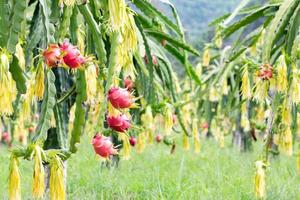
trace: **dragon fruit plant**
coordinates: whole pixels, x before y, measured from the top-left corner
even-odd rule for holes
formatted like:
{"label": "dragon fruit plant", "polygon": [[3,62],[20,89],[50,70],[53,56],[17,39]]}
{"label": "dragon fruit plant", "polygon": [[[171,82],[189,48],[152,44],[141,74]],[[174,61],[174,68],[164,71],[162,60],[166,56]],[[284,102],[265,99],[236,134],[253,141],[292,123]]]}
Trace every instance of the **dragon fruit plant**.
{"label": "dragon fruit plant", "polygon": [[[95,153],[106,159],[118,154],[126,159],[130,153],[129,132],[145,136],[145,132],[151,129],[141,122],[164,112],[165,107],[169,110],[166,116],[166,129],[172,130],[172,112],[176,113],[177,119],[183,133],[189,135],[182,118],[180,106],[176,103],[181,100],[174,85],[177,76],[166,54],[169,53],[182,64],[188,77],[199,85],[200,81],[188,58],[190,54],[199,56],[198,52],[186,43],[181,22],[173,5],[164,1],[172,10],[175,20],[169,19],[147,0],[136,0],[128,2],[124,0],[26,0],[22,1],[8,0],[0,0],[0,70],[0,115],[2,119],[1,132],[5,132],[4,140],[14,144],[16,139],[20,139],[23,145],[17,148],[13,145],[11,151],[9,182],[9,199],[21,199],[19,163],[24,159],[34,162],[33,187],[33,198],[42,198],[49,188],[50,200],[66,199],[66,173],[67,159],[78,150],[81,136],[86,133],[85,127],[91,129],[95,135],[92,141]],[[108,137],[117,133],[122,149],[117,150],[114,143]],[[144,143],[137,142],[137,146]]]}

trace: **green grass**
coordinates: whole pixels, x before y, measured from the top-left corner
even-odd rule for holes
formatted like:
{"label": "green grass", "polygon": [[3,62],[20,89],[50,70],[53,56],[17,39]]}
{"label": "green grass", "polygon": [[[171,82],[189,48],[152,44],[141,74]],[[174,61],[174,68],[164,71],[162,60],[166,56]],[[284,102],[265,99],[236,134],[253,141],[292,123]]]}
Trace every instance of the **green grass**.
{"label": "green grass", "polygon": [[[177,148],[175,155],[169,155],[169,148],[162,144],[158,145],[156,144],[148,146],[143,154],[137,154],[134,152],[130,161],[122,161],[118,168],[109,169],[101,167],[100,161],[96,157],[90,144],[87,138],[84,138],[78,153],[71,158],[68,163],[68,199],[74,200],[123,199],[190,199],[221,200],[241,200],[254,199],[253,185],[254,163],[259,154],[258,144],[253,152],[247,153],[240,153],[235,149],[229,147],[222,149],[218,148],[217,144],[213,140],[205,141],[202,145],[202,154],[196,154],[184,151],[179,147]],[[290,157],[280,156],[279,158],[273,159],[270,167],[267,172],[268,199],[281,200],[293,200],[300,199],[300,177],[295,168],[295,157]],[[0,152],[0,199],[7,199],[7,180],[9,159],[9,155],[5,149],[1,147]],[[23,199],[31,199],[32,167],[32,163],[27,161],[22,160],[21,164],[22,186],[22,193]]]}

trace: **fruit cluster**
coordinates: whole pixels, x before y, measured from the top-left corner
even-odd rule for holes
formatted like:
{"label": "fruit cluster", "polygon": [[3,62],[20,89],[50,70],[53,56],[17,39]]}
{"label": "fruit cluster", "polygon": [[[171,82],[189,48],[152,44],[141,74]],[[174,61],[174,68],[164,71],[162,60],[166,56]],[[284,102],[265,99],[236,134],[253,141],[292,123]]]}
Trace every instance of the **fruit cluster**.
{"label": "fruit cluster", "polygon": [[55,44],[50,44],[46,50],[43,53],[44,60],[46,64],[50,67],[56,67],[60,65],[66,66],[72,69],[75,69],[81,67],[86,61],[86,57],[82,56],[78,48],[74,46],[70,43],[68,41],[64,41],[61,45]]}
{"label": "fruit cluster", "polygon": [[[118,111],[120,110],[127,109],[131,108],[134,104],[134,98],[131,92],[133,88],[133,83],[130,78],[126,78],[124,81],[125,88],[116,87],[112,87],[108,92],[107,98],[109,103],[112,107]],[[111,141],[109,137],[104,136],[100,134],[96,134],[93,139],[92,142],[95,152],[102,157],[107,158],[111,155],[117,154],[117,150],[113,147],[113,143]],[[119,112],[115,114],[108,113],[106,121],[109,128],[121,134],[126,132],[131,127],[131,123],[129,119],[126,114]],[[132,143],[133,141],[129,142]]]}

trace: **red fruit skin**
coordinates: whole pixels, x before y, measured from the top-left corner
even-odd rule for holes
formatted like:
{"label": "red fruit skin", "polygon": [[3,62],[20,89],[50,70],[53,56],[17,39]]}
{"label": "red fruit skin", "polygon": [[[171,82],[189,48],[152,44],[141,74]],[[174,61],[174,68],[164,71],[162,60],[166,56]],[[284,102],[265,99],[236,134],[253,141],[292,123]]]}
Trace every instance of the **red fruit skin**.
{"label": "red fruit skin", "polygon": [[209,128],[209,124],[206,122],[205,122],[200,126],[204,129],[208,129]]}
{"label": "red fruit skin", "polygon": [[79,50],[77,48],[67,41],[65,41],[61,46],[60,44],[60,48],[63,54],[63,59],[64,63],[70,67],[72,69],[78,68],[79,67],[83,64],[85,63],[85,59],[81,54]]}
{"label": "red fruit skin", "polygon": [[137,141],[137,139],[136,138],[132,136],[133,137],[130,137],[129,141],[131,146],[135,147],[134,146],[136,145]]}
{"label": "red fruit skin", "polygon": [[157,135],[156,135],[155,139],[157,143],[160,143],[162,140],[163,139],[161,135],[159,134]]}
{"label": "red fruit skin", "polygon": [[46,50],[43,53],[44,60],[46,64],[50,67],[54,67],[58,65],[58,64],[62,62],[61,53],[61,51],[58,45],[56,44],[50,44]]}
{"label": "red fruit skin", "polygon": [[8,144],[11,142],[11,137],[9,133],[7,132],[3,132],[2,135],[2,141],[3,141]]}
{"label": "red fruit skin", "polygon": [[134,87],[134,84],[130,77],[126,77],[128,78],[125,78],[124,83],[125,88],[129,91],[132,91]]}
{"label": "red fruit skin", "polygon": [[261,66],[260,69],[259,73],[259,77],[264,80],[268,80],[272,78],[273,76],[273,67],[269,64],[265,64]]}
{"label": "red fruit skin", "polygon": [[173,124],[175,124],[177,120],[177,118],[176,114],[173,114],[172,116]]}
{"label": "red fruit skin", "polygon": [[119,109],[130,108],[132,104],[132,98],[131,93],[127,90],[123,88],[117,88],[113,87],[115,88],[111,88],[108,93],[108,99],[113,106],[115,108]]}
{"label": "red fruit skin", "polygon": [[31,125],[28,129],[28,131],[31,135],[35,130],[36,129],[32,126]]}
{"label": "red fruit skin", "polygon": [[152,62],[156,67],[158,64],[158,62],[156,56],[152,55]]}
{"label": "red fruit skin", "polygon": [[117,150],[113,147],[113,143],[111,141],[109,137],[106,137],[102,135],[98,134],[96,134],[93,139],[92,142],[92,143],[95,153],[99,155],[104,158],[108,158],[111,155],[115,155],[117,154]]}
{"label": "red fruit skin", "polygon": [[127,131],[131,126],[130,122],[126,115],[122,114],[118,116],[111,116],[107,117],[107,123],[109,127],[115,131],[119,132],[123,132],[122,133]]}

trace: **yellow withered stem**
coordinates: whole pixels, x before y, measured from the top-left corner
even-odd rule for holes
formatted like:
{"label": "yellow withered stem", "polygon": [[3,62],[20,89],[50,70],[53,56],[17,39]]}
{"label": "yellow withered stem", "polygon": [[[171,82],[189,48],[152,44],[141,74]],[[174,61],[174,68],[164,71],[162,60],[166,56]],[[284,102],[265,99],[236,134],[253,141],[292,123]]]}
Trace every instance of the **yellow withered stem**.
{"label": "yellow withered stem", "polygon": [[257,42],[258,45],[259,43],[259,46],[263,46],[265,42],[266,29],[263,29],[259,38]]}
{"label": "yellow withered stem", "polygon": [[219,101],[221,97],[220,93],[215,86],[212,86],[209,91],[209,101],[214,102],[215,102]]}
{"label": "yellow withered stem", "polygon": [[9,176],[9,199],[12,200],[21,200],[21,193],[20,180],[19,163],[18,158],[13,154],[12,154],[10,159]]}
{"label": "yellow withered stem", "polygon": [[22,47],[19,41],[18,44],[16,46],[16,50],[15,54],[18,59],[19,66],[20,66],[22,70],[25,70],[25,55]]}
{"label": "yellow withered stem", "polygon": [[257,115],[256,113],[257,119],[258,122],[263,122],[263,121],[265,118],[265,114],[264,105],[261,103],[260,103],[257,109]]}
{"label": "yellow withered stem", "polygon": [[196,73],[198,77],[201,77],[203,69],[202,68],[202,63],[199,62],[196,66]]}
{"label": "yellow withered stem", "polygon": [[147,136],[147,140],[148,144],[153,144],[154,140],[154,134],[153,129],[146,129]]}
{"label": "yellow withered stem", "polygon": [[194,117],[192,124],[192,133],[194,141],[194,151],[195,153],[199,153],[200,151],[200,141],[198,127],[198,120],[195,118]]}
{"label": "yellow withered stem", "polygon": [[133,51],[137,50],[138,44],[137,28],[135,22],[134,17],[134,13],[132,10],[128,9],[126,11],[125,17],[125,21],[122,33],[123,40],[124,46],[124,50],[133,52]]}
{"label": "yellow withered stem", "polygon": [[228,95],[229,90],[228,81],[227,83],[227,78],[225,78],[222,80],[221,87],[221,94],[226,95]]}
{"label": "yellow withered stem", "polygon": [[51,113],[50,126],[53,128],[57,127],[56,126],[56,121],[55,117],[54,112]]}
{"label": "yellow withered stem", "polygon": [[224,132],[223,131],[219,131],[219,142],[220,148],[224,148],[225,146],[225,139]]}
{"label": "yellow withered stem", "polygon": [[270,80],[269,78],[269,84],[270,82],[269,86],[269,90],[274,91],[278,90],[276,89],[277,87],[276,83],[276,79],[275,78],[271,78]]}
{"label": "yellow withered stem", "polygon": [[150,129],[152,130],[154,125],[153,122],[154,122],[154,118],[153,118],[151,106],[148,105],[146,108],[146,109],[145,113],[141,116],[141,120],[143,124],[143,125],[146,129]]}
{"label": "yellow withered stem", "polygon": [[16,99],[16,95],[17,91],[16,90],[16,86],[15,82],[12,78],[12,76],[10,72],[9,71],[11,56],[8,52],[8,51],[4,49],[0,49],[0,116],[7,115],[11,115],[13,112],[13,107],[12,102]]}
{"label": "yellow withered stem", "polygon": [[292,123],[292,119],[291,112],[292,105],[290,104],[288,99],[285,99],[282,106],[281,116],[282,118],[282,123],[286,125],[290,125]]}
{"label": "yellow withered stem", "polygon": [[98,76],[97,75],[97,66],[93,64],[87,67],[85,71],[85,75],[87,83],[86,86],[87,98],[87,102],[92,103],[94,103],[96,101],[97,95],[97,80]]}
{"label": "yellow withered stem", "polygon": [[74,123],[75,116],[76,104],[74,104],[70,109],[69,118],[69,122],[68,127],[70,132],[72,132]]}
{"label": "yellow withered stem", "polygon": [[250,131],[250,123],[248,115],[247,101],[245,102],[243,102],[241,106],[241,126],[244,130],[245,131]]}
{"label": "yellow withered stem", "polygon": [[202,62],[203,60],[203,65],[204,67],[208,67],[210,63],[210,58],[211,60],[210,55],[210,51],[208,47],[204,49],[203,57]]}
{"label": "yellow withered stem", "polygon": [[297,118],[297,138],[300,138],[300,118],[298,115]]}
{"label": "yellow withered stem", "polygon": [[276,63],[277,71],[276,81],[277,89],[280,92],[286,92],[288,87],[287,76],[287,67],[284,54],[283,56],[282,54],[278,59],[278,62]]}
{"label": "yellow withered stem", "polygon": [[300,85],[299,70],[294,67],[293,66],[292,73],[292,80],[290,88],[290,92],[291,100],[293,103],[298,104],[300,101]]}
{"label": "yellow withered stem", "polygon": [[110,24],[113,30],[120,30],[124,25],[126,18],[126,5],[125,0],[109,0],[108,2],[109,14],[109,18]]}
{"label": "yellow withered stem", "polygon": [[178,80],[178,76],[173,72],[172,71],[172,76],[174,80],[175,89],[177,93],[180,93],[182,91],[180,85],[180,81]]}
{"label": "yellow withered stem", "polygon": [[118,87],[120,84],[120,80],[119,75],[121,70],[122,69],[117,67],[121,65],[117,65],[116,69],[112,77],[112,86],[110,87]]}
{"label": "yellow withered stem", "polygon": [[222,33],[222,27],[220,26],[219,25],[216,29],[215,34],[214,41],[217,48],[221,49],[223,44]]}
{"label": "yellow withered stem", "polygon": [[164,126],[164,134],[166,135],[170,135],[172,130],[173,124],[174,126],[173,121],[173,114],[171,109],[169,105],[165,107],[164,112],[164,120],[163,118]]}
{"label": "yellow withered stem", "polygon": [[33,197],[36,198],[42,198],[45,190],[45,174],[44,170],[42,157],[43,151],[38,145],[35,145],[34,150],[34,164],[33,183]]}
{"label": "yellow withered stem", "polygon": [[141,132],[138,136],[137,141],[137,153],[140,153],[138,154],[142,153],[145,147],[146,143],[146,139],[145,132]]}
{"label": "yellow withered stem", "polygon": [[35,96],[38,100],[42,100],[43,98],[45,86],[44,84],[45,78],[44,65],[42,61],[41,60],[38,64],[36,71],[35,80]]}
{"label": "yellow withered stem", "polygon": [[128,55],[130,56],[130,62],[126,64],[128,65],[124,65],[122,69],[123,69],[123,73],[124,77],[130,77],[132,81],[135,81],[137,72],[136,71],[135,67],[134,66],[132,58],[133,58],[132,55],[133,54]]}
{"label": "yellow withered stem", "polygon": [[86,36],[84,27],[83,25],[79,25],[78,30],[77,28],[77,33],[78,47],[79,51],[80,49],[81,54],[84,54],[85,50],[85,44],[86,44],[85,40]]}
{"label": "yellow withered stem", "polygon": [[256,169],[254,183],[255,181],[255,194],[257,198],[264,198],[266,195],[266,177],[265,172],[266,164],[262,161],[260,160],[255,162]]}
{"label": "yellow withered stem", "polygon": [[257,102],[264,102],[268,96],[269,82],[270,81],[265,81],[260,79],[256,82],[255,91],[253,97]]}
{"label": "yellow withered stem", "polygon": [[190,149],[189,141],[189,137],[185,134],[183,134],[183,149],[187,151]]}
{"label": "yellow withered stem", "polygon": [[251,99],[252,95],[251,92],[250,81],[249,76],[248,67],[249,66],[245,65],[243,70],[242,77],[241,92],[243,99]]}
{"label": "yellow withered stem", "polygon": [[290,127],[291,126],[287,126],[284,131],[280,134],[279,141],[279,150],[289,156],[291,156],[293,153],[293,146],[292,135]]}
{"label": "yellow withered stem", "polygon": [[133,52],[137,50],[138,45],[137,28],[133,17],[134,13],[131,9],[126,9],[124,25],[121,30],[120,44],[117,51],[118,56],[117,61],[119,70],[123,69],[123,72],[125,77],[130,76],[133,81],[134,81],[136,77],[136,73],[135,68],[133,62]]}
{"label": "yellow withered stem", "polygon": [[121,151],[121,155],[124,160],[128,160],[130,159],[131,147],[129,142],[129,138],[125,133],[121,133],[120,132],[119,137],[122,141],[123,142],[123,146]]}
{"label": "yellow withered stem", "polygon": [[66,198],[65,194],[64,177],[62,160],[60,159],[58,155],[55,155],[51,158],[50,163],[50,185],[49,183],[50,189],[50,199],[53,200],[65,200]]}
{"label": "yellow withered stem", "polygon": [[256,42],[255,44],[251,46],[249,52],[250,50],[250,55],[254,57],[255,55],[256,57],[257,51],[257,47]]}
{"label": "yellow withered stem", "polygon": [[22,101],[23,99],[21,110],[20,112],[26,120],[30,119],[31,113],[31,106],[33,102],[34,96],[34,81],[31,79],[27,85],[28,85],[28,88],[26,94],[22,95]]}
{"label": "yellow withered stem", "polygon": [[119,116],[121,113],[118,109],[114,108],[110,102],[108,102],[108,116]]}
{"label": "yellow withered stem", "polygon": [[297,169],[299,173],[300,171],[300,148],[299,148],[297,156]]}

